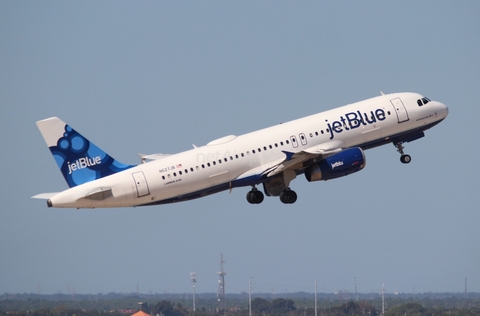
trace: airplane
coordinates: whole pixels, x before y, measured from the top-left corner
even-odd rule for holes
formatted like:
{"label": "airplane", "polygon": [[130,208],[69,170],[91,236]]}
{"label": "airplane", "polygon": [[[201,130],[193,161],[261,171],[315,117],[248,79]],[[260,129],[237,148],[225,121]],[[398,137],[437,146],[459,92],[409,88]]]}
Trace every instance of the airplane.
{"label": "airplane", "polygon": [[[58,118],[52,117],[36,122],[38,127],[69,187],[63,192],[38,194],[31,198],[47,199],[47,207],[68,208],[101,208],[130,207],[165,204],[191,200],[219,192],[241,187],[251,187],[245,197],[250,204],[261,204],[265,195],[278,197],[283,204],[294,204],[298,195],[290,187],[291,181],[302,173],[309,182],[339,178],[362,170],[366,166],[365,150],[387,144],[392,143],[400,154],[401,163],[407,164],[411,162],[411,156],[404,153],[404,144],[425,137],[424,132],[444,120],[449,111],[447,106],[417,93],[399,93],[385,94],[379,96],[242,135],[230,135],[216,139],[200,147],[193,145],[193,149],[175,154],[163,154],[141,155],[141,164],[130,165],[119,162]],[[263,192],[256,187],[263,186]]]}

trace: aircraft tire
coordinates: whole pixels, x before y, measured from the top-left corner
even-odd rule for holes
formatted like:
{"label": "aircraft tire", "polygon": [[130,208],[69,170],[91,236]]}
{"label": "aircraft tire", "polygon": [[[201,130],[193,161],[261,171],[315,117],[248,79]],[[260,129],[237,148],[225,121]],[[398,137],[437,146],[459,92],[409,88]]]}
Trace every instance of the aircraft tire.
{"label": "aircraft tire", "polygon": [[411,162],[411,156],[406,154],[405,154],[401,156],[400,160],[403,164],[407,164]]}
{"label": "aircraft tire", "polygon": [[280,195],[280,199],[282,203],[287,204],[291,204],[295,203],[297,199],[297,195],[295,191],[289,190],[285,191],[283,191]]}
{"label": "aircraft tire", "polygon": [[253,191],[249,191],[247,194],[247,201],[251,204],[258,204],[262,203],[264,199],[264,194],[260,191],[257,190]]}

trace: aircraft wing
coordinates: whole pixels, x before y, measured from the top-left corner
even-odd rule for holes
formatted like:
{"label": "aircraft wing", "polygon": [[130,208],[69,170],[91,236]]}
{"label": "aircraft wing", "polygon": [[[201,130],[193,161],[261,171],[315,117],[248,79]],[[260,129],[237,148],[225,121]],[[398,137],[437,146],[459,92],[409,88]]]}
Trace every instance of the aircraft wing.
{"label": "aircraft wing", "polygon": [[284,151],[282,151],[286,154],[286,158],[276,166],[268,170],[267,177],[271,177],[276,175],[288,169],[299,170],[305,167],[303,163],[310,160],[314,160],[318,161],[336,153],[344,149],[346,146],[345,142],[339,140],[335,140],[318,145],[307,148],[299,152],[295,153]]}
{"label": "aircraft wing", "polygon": [[333,154],[346,148],[346,144],[344,141],[338,140],[334,140],[336,141],[331,141],[304,149],[303,152],[325,156],[322,158],[325,158]]}
{"label": "aircraft wing", "polygon": [[282,151],[285,153],[285,157],[274,161],[269,162],[252,169],[237,177],[235,180],[240,182],[244,180],[255,178],[259,179],[265,176],[272,177],[288,169],[300,170],[305,168],[304,163],[310,160],[314,161],[319,161],[346,148],[346,144],[342,141],[336,140],[319,145],[310,147],[298,152],[294,152]]}
{"label": "aircraft wing", "polygon": [[235,181],[240,182],[245,181],[249,181],[249,179],[259,179],[264,175],[273,170],[286,159],[282,158],[280,159],[276,160],[251,169],[235,178]]}

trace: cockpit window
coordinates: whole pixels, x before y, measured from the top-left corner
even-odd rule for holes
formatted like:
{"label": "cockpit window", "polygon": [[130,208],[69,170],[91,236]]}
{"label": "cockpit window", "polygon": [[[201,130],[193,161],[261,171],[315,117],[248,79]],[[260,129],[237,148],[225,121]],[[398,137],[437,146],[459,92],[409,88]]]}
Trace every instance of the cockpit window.
{"label": "cockpit window", "polygon": [[431,101],[429,98],[425,97],[421,98],[423,99],[418,99],[417,102],[418,105],[421,106],[425,105],[426,104]]}

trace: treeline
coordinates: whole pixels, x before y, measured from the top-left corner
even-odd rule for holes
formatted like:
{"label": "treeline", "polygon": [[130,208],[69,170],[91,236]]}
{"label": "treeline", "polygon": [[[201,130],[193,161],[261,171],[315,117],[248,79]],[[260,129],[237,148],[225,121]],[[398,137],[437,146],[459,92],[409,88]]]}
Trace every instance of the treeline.
{"label": "treeline", "polygon": [[[293,301],[289,299],[275,299],[271,302],[264,299],[255,299],[252,303],[251,315],[260,316],[315,316],[315,310],[311,308],[296,308]],[[222,310],[216,310],[213,312],[207,312],[204,307],[194,312],[190,309],[184,307],[180,304],[175,304],[169,301],[164,300],[156,304],[151,309],[146,305],[147,313],[154,316],[158,315],[163,316],[210,316],[214,315],[239,316],[248,316],[251,311],[244,309],[230,309],[225,312]],[[476,316],[480,315],[480,308],[462,309],[427,308],[417,303],[408,303],[393,307],[385,312],[385,316],[404,316],[408,315],[443,316]],[[51,309],[42,309],[31,311],[8,311],[0,310],[0,316],[125,316],[126,314],[116,311],[99,311],[77,310],[69,309],[64,306],[57,306]],[[381,314],[375,307],[368,302],[363,301],[357,302],[350,301],[340,305],[318,309],[316,315],[323,316],[350,316],[359,315],[377,316]]]}
{"label": "treeline", "polygon": [[[173,316],[201,316],[224,315],[223,309],[219,307],[218,301],[215,295],[200,295],[196,300],[196,312],[192,311],[192,298],[179,295],[167,299],[155,300],[137,296],[109,299],[67,300],[65,296],[60,300],[49,300],[38,298],[32,298],[20,299],[11,297],[0,300],[0,316],[129,316],[139,310],[139,302],[142,302],[142,310],[150,315]],[[460,297],[438,297],[432,298],[424,296],[419,298],[414,296],[402,298],[397,296],[387,297],[382,306],[382,300],[376,297],[370,300],[351,300],[351,298],[337,298],[333,296],[329,298],[318,298],[317,303],[317,316],[359,315],[377,316],[382,314],[382,308],[385,308],[385,316],[426,315],[476,315],[480,316],[480,295],[470,298]],[[309,295],[305,296],[299,295],[284,296],[286,297],[256,297],[252,300],[251,309],[252,315],[259,316],[315,316],[315,300]],[[249,304],[248,295],[239,295],[237,296],[227,296],[227,310],[225,314],[229,316],[249,316]]]}

